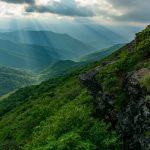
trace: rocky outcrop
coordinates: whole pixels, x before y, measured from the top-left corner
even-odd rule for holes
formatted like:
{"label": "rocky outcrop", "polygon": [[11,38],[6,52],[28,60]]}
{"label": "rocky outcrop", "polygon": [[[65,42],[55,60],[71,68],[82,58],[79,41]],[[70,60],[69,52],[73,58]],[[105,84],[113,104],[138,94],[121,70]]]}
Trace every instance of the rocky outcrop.
{"label": "rocky outcrop", "polygon": [[124,149],[135,150],[149,150],[150,148],[150,138],[145,135],[145,131],[146,132],[150,130],[150,111],[147,107],[145,103],[145,98],[146,94],[145,92],[140,86],[137,80],[132,75],[127,78],[128,83],[127,81],[126,90],[127,90],[129,99],[128,98],[128,103],[123,110],[121,110],[118,114],[117,130],[121,133],[124,143]]}
{"label": "rocky outcrop", "polygon": [[90,71],[86,74],[80,76],[80,81],[81,85],[82,85],[86,86],[88,90],[90,92],[90,96],[91,94],[95,100],[96,98],[97,93],[101,90],[101,86],[99,85],[95,79],[95,75],[97,74],[98,70],[94,69],[96,70],[92,70]]}
{"label": "rocky outcrop", "polygon": [[146,106],[145,101],[146,92],[141,88],[137,78],[134,77],[138,75],[137,71],[135,76],[135,72],[130,73],[126,78],[126,83],[125,87],[124,87],[128,95],[128,98],[127,103],[124,107],[124,108],[118,111],[114,108],[114,100],[115,94],[108,93],[104,91],[103,92],[103,88],[100,83],[97,82],[95,78],[97,72],[101,70],[99,66],[99,68],[97,71],[96,69],[89,72],[85,74],[80,77],[80,81],[82,85],[86,86],[88,90],[93,97],[94,104],[96,104],[96,116],[103,116],[103,117],[107,122],[107,120],[111,121],[113,127],[121,134],[123,141],[123,145],[122,149],[125,150],[150,150],[150,138],[145,133],[150,131],[150,111],[148,107]]}

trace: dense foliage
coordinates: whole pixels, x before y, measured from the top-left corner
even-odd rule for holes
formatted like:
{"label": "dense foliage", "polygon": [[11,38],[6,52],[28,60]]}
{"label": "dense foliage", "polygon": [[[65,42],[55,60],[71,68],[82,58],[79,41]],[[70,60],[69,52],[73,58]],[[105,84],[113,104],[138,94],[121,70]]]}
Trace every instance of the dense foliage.
{"label": "dense foliage", "polygon": [[27,71],[20,70],[4,67],[0,67],[0,96],[1,96],[8,93],[13,91],[19,88],[23,87],[28,86],[34,83],[36,81],[33,78],[33,74],[31,72]]}
{"label": "dense foliage", "polygon": [[[111,129],[111,123],[106,123],[102,120],[99,120],[93,117],[94,108],[92,104],[91,98],[88,94],[86,90],[81,88],[78,79],[78,74],[72,74],[72,75],[62,78],[45,82],[38,86],[34,86],[29,88],[22,89],[12,95],[4,101],[4,105],[1,105],[1,116],[0,127],[2,129],[0,133],[1,149],[5,149],[5,147],[18,149],[53,149],[64,150],[73,148],[78,150],[83,149],[88,150],[96,149],[97,147],[101,147],[105,149],[112,147],[117,150],[120,145],[119,138],[115,131]],[[10,104],[11,100],[14,102],[13,106],[8,104]],[[4,110],[2,107],[6,107]]]}

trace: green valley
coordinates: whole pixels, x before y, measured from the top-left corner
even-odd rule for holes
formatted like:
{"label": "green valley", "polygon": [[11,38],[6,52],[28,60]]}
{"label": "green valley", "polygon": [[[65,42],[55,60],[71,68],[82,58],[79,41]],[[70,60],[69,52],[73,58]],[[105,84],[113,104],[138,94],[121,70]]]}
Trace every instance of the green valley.
{"label": "green valley", "polygon": [[30,72],[26,70],[14,69],[15,68],[2,67],[1,65],[0,70],[0,96],[1,96],[8,93],[13,91],[19,88],[31,85],[31,84],[35,84],[36,82],[36,81],[34,77],[33,73]]}
{"label": "green valley", "polygon": [[[74,52],[79,56],[77,57],[68,51],[55,48],[49,48],[49,46],[45,46],[31,45],[34,43],[27,44],[17,43],[5,40],[0,40],[0,64],[5,66],[7,67],[1,67],[0,71],[1,75],[0,76],[1,80],[0,93],[1,96],[8,93],[20,88],[26,86],[37,84],[41,82],[42,81],[47,80],[51,78],[55,78],[59,76],[65,75],[72,72],[73,71],[84,66],[89,63],[99,60],[105,57],[122,46],[122,44],[119,44],[107,49],[101,50],[98,55],[97,53],[92,54],[94,53],[84,56],[79,62],[76,62],[72,60],[62,60],[66,57],[70,58],[68,55],[78,58],[80,55],[81,57],[80,53]],[[56,38],[60,38],[59,35],[53,33],[52,35]],[[10,33],[6,33],[2,36],[6,35],[9,37],[13,37]],[[41,35],[40,34],[35,32],[33,38],[37,33],[39,37]],[[66,35],[62,35],[60,36],[64,36]],[[65,57],[62,55],[66,55]],[[16,37],[13,38],[16,39]],[[85,49],[87,49],[86,46]],[[5,38],[7,37],[2,37]]]}

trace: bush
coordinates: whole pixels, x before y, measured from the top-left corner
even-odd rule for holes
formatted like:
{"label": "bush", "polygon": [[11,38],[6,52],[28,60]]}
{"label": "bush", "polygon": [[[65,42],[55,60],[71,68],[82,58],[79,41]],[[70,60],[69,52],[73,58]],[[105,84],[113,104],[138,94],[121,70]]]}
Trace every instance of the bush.
{"label": "bush", "polygon": [[146,75],[142,81],[141,82],[141,83],[146,89],[149,94],[150,92],[150,74],[148,75]]}
{"label": "bush", "polygon": [[150,39],[146,39],[144,40],[138,44],[136,51],[136,53],[140,59],[150,58]]}

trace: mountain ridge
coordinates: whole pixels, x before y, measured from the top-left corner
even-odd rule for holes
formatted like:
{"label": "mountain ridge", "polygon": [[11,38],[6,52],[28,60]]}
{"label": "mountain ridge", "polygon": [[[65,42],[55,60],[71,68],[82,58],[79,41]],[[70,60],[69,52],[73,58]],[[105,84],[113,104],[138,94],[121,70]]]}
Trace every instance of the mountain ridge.
{"label": "mountain ridge", "polygon": [[[0,38],[9,40],[13,42],[17,42],[16,41],[20,43],[40,45],[41,46],[49,46],[51,49],[51,47],[63,49],[67,49],[69,50],[70,48],[74,49],[74,46],[69,48],[65,45],[63,45],[64,42],[68,42],[64,44],[77,43],[79,44],[77,45],[83,45],[85,48],[81,51],[85,51],[84,52],[90,50],[89,52],[91,52],[95,50],[95,48],[80,41],[81,40],[76,39],[65,33],[64,34],[52,32],[53,31],[34,31],[30,30],[32,31],[19,31],[3,33],[0,34]],[[58,45],[61,44],[60,46]],[[22,36],[24,37],[21,37]]]}
{"label": "mountain ridge", "polygon": [[93,61],[97,61],[106,57],[120,48],[126,44],[117,44],[115,45],[114,45],[108,48],[102,49],[96,52],[86,55],[81,58],[80,59],[80,60],[85,61],[92,62]]}
{"label": "mountain ridge", "polygon": [[19,31],[21,32],[16,32],[0,33],[0,64],[4,65],[8,65],[9,67],[22,68],[28,69],[39,70],[42,68],[46,67],[51,64],[60,60],[65,60],[67,59],[75,61],[80,57],[93,51],[95,51],[95,48],[93,48],[70,36],[66,34],[58,34],[53,32],[39,31]]}

